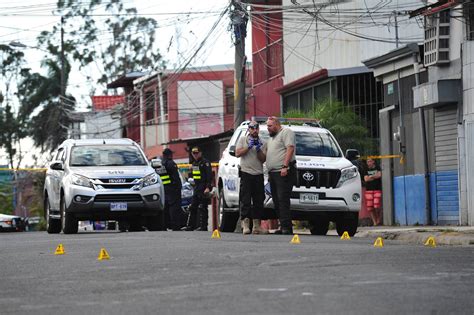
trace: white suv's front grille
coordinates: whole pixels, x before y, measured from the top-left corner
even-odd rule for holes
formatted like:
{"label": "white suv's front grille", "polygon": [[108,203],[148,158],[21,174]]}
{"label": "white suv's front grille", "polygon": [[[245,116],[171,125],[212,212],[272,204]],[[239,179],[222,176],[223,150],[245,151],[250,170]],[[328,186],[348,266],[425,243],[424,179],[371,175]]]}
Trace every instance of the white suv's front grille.
{"label": "white suv's front grille", "polygon": [[138,184],[140,179],[138,178],[103,178],[99,179],[93,179],[92,181],[95,185],[100,186],[105,189],[129,189]]}
{"label": "white suv's front grille", "polygon": [[297,169],[297,177],[295,186],[299,187],[303,186],[308,188],[312,187],[321,188],[335,188],[338,182],[341,175],[341,170],[316,169]]}

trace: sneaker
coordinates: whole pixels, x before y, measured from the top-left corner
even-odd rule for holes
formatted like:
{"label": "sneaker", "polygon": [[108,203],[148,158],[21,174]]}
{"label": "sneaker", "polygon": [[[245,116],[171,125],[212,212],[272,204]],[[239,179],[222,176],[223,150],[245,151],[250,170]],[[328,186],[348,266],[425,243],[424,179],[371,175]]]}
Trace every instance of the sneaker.
{"label": "sneaker", "polygon": [[242,232],[244,235],[249,234],[251,234],[250,225],[250,219],[248,218],[246,218],[242,220]]}

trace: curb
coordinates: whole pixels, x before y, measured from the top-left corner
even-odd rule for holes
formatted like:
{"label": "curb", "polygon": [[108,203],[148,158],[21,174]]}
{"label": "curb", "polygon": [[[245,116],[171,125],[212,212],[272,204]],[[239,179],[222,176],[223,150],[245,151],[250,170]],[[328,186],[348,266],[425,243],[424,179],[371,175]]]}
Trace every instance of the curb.
{"label": "curb", "polygon": [[430,232],[426,231],[386,231],[376,230],[374,231],[360,231],[354,236],[359,237],[375,238],[380,237],[386,240],[395,240],[410,244],[419,244],[423,245],[430,235],[435,238],[437,245],[452,245],[465,246],[474,245],[474,233],[463,233],[452,231],[434,231]]}

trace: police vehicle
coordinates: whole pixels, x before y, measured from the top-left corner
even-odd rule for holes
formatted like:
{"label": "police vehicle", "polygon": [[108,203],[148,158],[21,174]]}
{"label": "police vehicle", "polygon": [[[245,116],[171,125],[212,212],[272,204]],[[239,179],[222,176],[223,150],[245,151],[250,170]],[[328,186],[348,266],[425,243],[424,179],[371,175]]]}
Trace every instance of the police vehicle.
{"label": "police vehicle", "polygon": [[[337,141],[329,131],[313,121],[297,119],[289,119],[281,118],[282,126],[294,130],[296,138],[296,159],[297,174],[291,196],[291,206],[292,220],[309,220],[311,233],[317,235],[323,235],[327,233],[330,221],[335,222],[338,234],[342,235],[346,230],[351,236],[356,233],[358,222],[358,215],[361,208],[361,182],[358,170],[344,155]],[[226,232],[234,232],[239,216],[239,158],[235,157],[235,149],[239,138],[247,135],[249,121],[244,121],[235,131],[219,162],[218,180],[219,212],[219,222],[220,230]],[[267,174],[265,174],[266,192],[265,209],[268,214],[273,208],[271,190],[267,181]],[[265,140],[269,137],[264,119],[254,117],[260,124],[260,137]]]}
{"label": "police vehicle", "polygon": [[55,152],[54,157],[46,173],[44,189],[44,207],[48,233],[61,233],[70,234],[78,232],[78,221],[92,220],[97,221],[113,220],[130,223],[130,231],[139,231],[144,226],[153,231],[162,230],[163,226],[164,189],[160,178],[153,167],[158,167],[161,161],[153,161],[149,163],[139,145],[130,139],[86,139],[74,140],[70,139],[63,142]]}

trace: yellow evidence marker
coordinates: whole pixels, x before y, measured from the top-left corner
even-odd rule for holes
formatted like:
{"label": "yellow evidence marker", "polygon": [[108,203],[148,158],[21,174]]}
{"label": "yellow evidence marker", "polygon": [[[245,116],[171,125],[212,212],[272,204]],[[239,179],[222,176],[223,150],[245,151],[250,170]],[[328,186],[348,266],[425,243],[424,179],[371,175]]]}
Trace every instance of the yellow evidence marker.
{"label": "yellow evidence marker", "polygon": [[432,236],[430,236],[426,241],[424,244],[426,246],[432,247],[436,247],[436,242],[434,237]]}
{"label": "yellow evidence marker", "polygon": [[343,240],[349,240],[351,239],[347,231],[345,231],[341,237],[340,239]]}
{"label": "yellow evidence marker", "polygon": [[64,248],[62,244],[59,244],[56,249],[54,255],[64,255],[65,253]]}
{"label": "yellow evidence marker", "polygon": [[212,234],[211,238],[214,239],[220,239],[221,237],[220,233],[218,229],[215,229]]}
{"label": "yellow evidence marker", "polygon": [[384,243],[382,237],[378,237],[374,243],[374,245],[372,246],[377,247],[384,247]]}
{"label": "yellow evidence marker", "polygon": [[109,254],[108,253],[105,248],[101,248],[98,258],[98,260],[109,260],[110,258]]}
{"label": "yellow evidence marker", "polygon": [[295,234],[290,242],[292,244],[300,244],[301,242],[299,236],[296,234]]}

